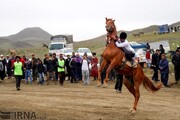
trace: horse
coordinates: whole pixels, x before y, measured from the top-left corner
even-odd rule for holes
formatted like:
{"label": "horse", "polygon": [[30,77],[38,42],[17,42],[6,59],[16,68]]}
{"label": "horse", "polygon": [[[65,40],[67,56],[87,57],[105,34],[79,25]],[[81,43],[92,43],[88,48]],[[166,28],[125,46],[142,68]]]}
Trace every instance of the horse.
{"label": "horse", "polygon": [[47,47],[49,46],[45,43],[43,43],[43,47],[49,48]]}
{"label": "horse", "polygon": [[140,97],[140,90],[139,88],[142,82],[144,86],[147,90],[154,92],[157,91],[161,88],[162,84],[161,82],[158,86],[155,86],[152,82],[144,73],[141,66],[138,63],[135,68],[130,65],[127,64],[127,60],[126,60],[124,52],[120,48],[116,47],[115,43],[117,40],[117,34],[116,27],[114,23],[115,20],[106,18],[106,22],[107,40],[108,44],[102,54],[102,58],[103,58],[102,62],[98,71],[98,76],[97,87],[101,86],[101,81],[100,83],[101,77],[100,73],[101,75],[102,70],[106,68],[106,77],[104,81],[104,87],[107,87],[108,85],[108,79],[111,69],[115,68],[116,71],[121,74],[125,76],[124,83],[125,87],[126,86],[130,93],[132,93],[134,97],[135,98],[133,107],[130,110],[130,111],[133,115],[135,113],[137,109],[137,105]]}

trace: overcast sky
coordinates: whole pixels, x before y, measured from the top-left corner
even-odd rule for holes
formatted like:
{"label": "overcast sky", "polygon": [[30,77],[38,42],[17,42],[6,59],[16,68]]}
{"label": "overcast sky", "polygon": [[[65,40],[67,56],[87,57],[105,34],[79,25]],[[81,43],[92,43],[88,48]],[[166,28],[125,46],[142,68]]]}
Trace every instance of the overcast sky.
{"label": "overcast sky", "polygon": [[53,35],[62,34],[73,34],[75,41],[84,40],[94,38],[103,34],[106,34],[105,27],[105,17],[111,18],[115,19],[115,23],[118,30],[131,30],[146,27],[154,24],[158,25],[165,24],[170,24],[175,22],[180,21],[180,0],[0,0],[0,36],[5,36],[9,35],[14,34],[25,28],[30,27],[40,27],[46,31]]}

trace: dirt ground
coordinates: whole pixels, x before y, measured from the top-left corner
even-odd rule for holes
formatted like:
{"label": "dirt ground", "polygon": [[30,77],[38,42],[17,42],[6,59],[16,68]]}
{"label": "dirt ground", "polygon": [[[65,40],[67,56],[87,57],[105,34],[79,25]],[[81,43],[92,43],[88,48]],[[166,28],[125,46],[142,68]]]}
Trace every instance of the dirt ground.
{"label": "dirt ground", "polygon": [[[162,88],[156,93],[148,92],[142,85],[140,90],[141,92],[141,96],[139,102],[137,111],[135,115],[130,115],[129,110],[133,104],[134,99],[124,85],[123,88],[122,93],[115,92],[114,88],[115,82],[113,81],[110,82],[108,88],[96,87],[96,81],[91,81],[90,86],[83,86],[82,82],[72,84],[66,80],[64,86],[56,85],[52,82],[49,86],[45,85],[38,85],[34,82],[33,85],[27,85],[22,81],[21,87],[22,91],[16,91],[15,86],[15,79],[7,79],[0,83],[0,112],[35,112],[36,116],[36,119],[53,120],[180,120],[180,89],[179,85],[174,85],[170,88]],[[171,80],[172,84],[175,80]]]}

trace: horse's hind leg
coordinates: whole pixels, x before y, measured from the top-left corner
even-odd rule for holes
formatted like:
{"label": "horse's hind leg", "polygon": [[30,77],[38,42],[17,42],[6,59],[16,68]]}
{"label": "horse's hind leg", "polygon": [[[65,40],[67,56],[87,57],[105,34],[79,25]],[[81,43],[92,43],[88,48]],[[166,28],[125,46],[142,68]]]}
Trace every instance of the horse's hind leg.
{"label": "horse's hind leg", "polygon": [[141,73],[139,72],[136,74],[135,75],[133,79],[134,79],[134,83],[135,95],[135,99],[133,108],[132,113],[136,112],[138,102],[140,97],[140,93],[139,88],[141,83],[144,78],[143,75],[139,74]]}
{"label": "horse's hind leg", "polygon": [[[134,84],[129,81],[129,80],[125,78],[124,83],[124,84],[127,88],[129,91],[130,92],[132,93],[135,99],[136,99],[136,92],[134,86]],[[134,107],[130,109],[131,114],[132,113],[135,113],[136,109],[136,107],[135,109]]]}

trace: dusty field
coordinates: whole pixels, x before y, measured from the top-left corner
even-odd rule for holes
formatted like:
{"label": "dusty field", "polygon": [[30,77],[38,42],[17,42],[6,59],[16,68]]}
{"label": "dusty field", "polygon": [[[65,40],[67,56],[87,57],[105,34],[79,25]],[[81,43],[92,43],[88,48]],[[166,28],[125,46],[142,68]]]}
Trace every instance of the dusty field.
{"label": "dusty field", "polygon": [[65,82],[64,86],[56,85],[55,86],[52,82],[49,86],[45,85],[42,86],[35,83],[32,85],[27,85],[22,82],[21,87],[22,90],[18,92],[15,88],[15,79],[7,80],[0,83],[0,111],[5,112],[35,112],[37,119],[44,118],[48,120],[180,120],[180,86],[174,86],[170,88],[163,88],[158,92],[154,94],[147,91],[141,86],[141,95],[140,100],[138,105],[138,109],[135,115],[130,115],[129,110],[132,107],[134,99],[124,85],[122,93],[115,93],[114,86],[115,82],[110,82],[108,88],[96,88],[96,81],[91,81],[90,86],[83,86],[81,81],[76,84],[72,84],[67,81]]}

